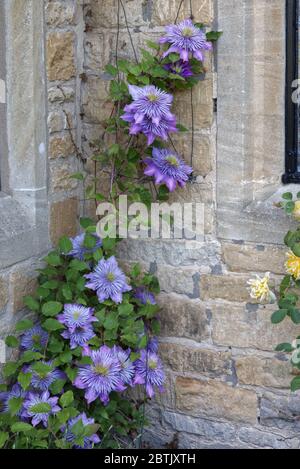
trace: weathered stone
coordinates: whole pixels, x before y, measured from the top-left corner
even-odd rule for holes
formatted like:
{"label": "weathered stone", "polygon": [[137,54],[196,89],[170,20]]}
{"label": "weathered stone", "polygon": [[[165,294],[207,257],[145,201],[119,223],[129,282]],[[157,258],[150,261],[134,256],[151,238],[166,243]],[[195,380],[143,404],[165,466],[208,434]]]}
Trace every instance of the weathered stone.
{"label": "weathered stone", "polygon": [[50,33],[47,38],[47,72],[49,81],[58,80],[68,80],[76,75],[75,61],[75,36],[73,32],[64,32],[58,33]]}
{"label": "weathered stone", "polygon": [[166,411],[162,414],[163,416],[163,420],[174,429],[179,432],[192,433],[190,434],[200,435],[206,438],[211,440],[218,439],[224,441],[230,441],[235,438],[236,432],[235,428],[232,424],[220,422],[212,420],[200,418],[196,418],[185,415],[179,414],[172,412]]}
{"label": "weathered stone", "polygon": [[[204,135],[194,134],[194,144],[192,165],[193,169],[193,174],[197,176],[197,175],[206,176],[212,171],[212,164],[213,148],[212,137]],[[172,138],[173,141],[179,154],[184,156],[185,161],[189,164],[191,164],[191,132],[185,132],[181,134],[175,134]]]}
{"label": "weathered stone", "polygon": [[74,145],[70,136],[69,133],[62,136],[52,136],[49,141],[49,158],[53,159],[63,157],[67,157],[74,154],[75,150]]}
{"label": "weathered stone", "polygon": [[260,404],[260,423],[264,426],[287,430],[290,436],[293,431],[298,435],[300,428],[299,412],[300,400],[299,393],[291,393],[290,391],[283,394],[276,394],[269,392],[264,392]]}
{"label": "weathered stone", "polygon": [[83,106],[84,118],[85,121],[91,123],[101,123],[110,116],[112,109],[112,103],[108,99],[108,93],[107,91],[109,82],[103,80],[97,77],[89,77],[83,88],[82,105]]}
{"label": "weathered stone", "polygon": [[224,261],[229,269],[236,272],[251,271],[259,271],[263,272],[270,271],[276,274],[281,274],[285,272],[284,265],[286,258],[286,248],[280,246],[243,244],[237,244],[224,242],[222,245],[222,249]]}
{"label": "weathered stone", "polygon": [[225,383],[215,380],[202,381],[189,378],[177,377],[176,382],[176,408],[181,411],[190,413],[194,416],[204,416],[217,417],[240,422],[247,422],[255,424],[257,420],[257,396],[255,392],[245,389],[232,387]]}
{"label": "weathered stone", "polygon": [[[193,105],[194,129],[209,128],[212,126],[213,116],[213,82],[211,78],[208,77],[204,80],[199,82],[193,89]],[[176,94],[174,97],[174,109],[176,109],[176,116],[181,124],[188,128],[192,128],[192,121],[191,102],[190,89]]]}
{"label": "weathered stone", "polygon": [[174,266],[189,266],[196,264],[199,268],[199,272],[203,271],[204,267],[206,272],[208,267],[212,268],[219,263],[219,244],[213,241],[205,243],[192,240],[188,241],[184,240],[162,240],[147,239],[143,240],[124,240],[119,247],[119,256],[134,261],[141,260],[145,262],[154,261],[164,264],[168,264]]}
{"label": "weathered stone", "polygon": [[281,449],[298,449],[300,444],[298,437],[291,438],[287,435],[283,435],[262,431],[261,429],[251,428],[241,428],[238,434],[239,439],[248,445],[253,445],[260,448]]}
{"label": "weathered stone", "polygon": [[48,99],[50,103],[62,103],[66,101],[72,101],[74,98],[75,92],[73,88],[65,86],[60,86],[62,87],[53,87],[49,88],[48,93]]}
{"label": "weathered stone", "polygon": [[31,266],[27,266],[21,267],[11,273],[9,279],[10,285],[11,299],[12,311],[15,313],[19,311],[24,308],[24,298],[26,295],[30,295],[34,293],[37,286],[37,273],[34,269],[34,264]]}
{"label": "weathered stone", "polygon": [[51,185],[53,192],[61,190],[71,190],[77,188],[78,184],[78,181],[70,177],[76,171],[74,167],[71,163],[63,163],[61,164],[55,164],[50,166],[51,180]]}
{"label": "weathered stone", "polygon": [[158,303],[161,308],[160,317],[162,325],[161,335],[169,337],[183,337],[197,340],[198,341],[204,341],[209,339],[209,325],[205,305],[198,300],[192,300],[173,293],[169,295],[161,294],[158,297]]}
{"label": "weathered stone", "polygon": [[245,348],[255,348],[263,350],[272,351],[279,343],[290,342],[291,337],[295,337],[300,334],[300,327],[287,320],[277,325],[272,325],[270,318],[276,307],[271,305],[265,306],[259,306],[254,310],[246,306],[227,303],[225,302],[217,302],[210,306],[212,314],[212,333],[213,341],[217,344]]}
{"label": "weathered stone", "polygon": [[[152,21],[156,24],[160,25],[164,25],[173,24],[178,10],[178,2],[175,0],[170,0],[166,1],[162,0],[156,0],[153,4],[153,8]],[[192,11],[196,21],[206,24],[210,24],[213,19],[213,0],[192,0]],[[178,22],[190,17],[191,12],[190,11],[190,6],[189,2],[183,2],[178,15]]]}
{"label": "weathered stone", "polygon": [[[48,122],[47,120],[48,125],[49,133],[54,133],[69,129],[74,129],[75,127],[75,121],[73,113],[65,110],[55,110],[57,111],[53,111],[49,112],[48,117]],[[70,135],[66,136],[70,138]]]}
{"label": "weathered stone", "polygon": [[9,298],[8,285],[6,277],[6,275],[0,275],[0,311],[3,310],[7,303]]}
{"label": "weathered stone", "polygon": [[174,371],[179,372],[192,372],[207,375],[219,376],[222,375],[231,375],[231,362],[230,358],[231,356],[229,352],[222,352],[197,346],[198,345],[193,346],[183,343],[183,344],[166,342],[167,343],[160,343],[159,350],[161,356],[164,364],[169,367]]}
{"label": "weathered stone", "polygon": [[55,27],[59,27],[63,26],[67,24],[73,24],[75,19],[76,7],[76,3],[68,1],[51,1],[47,3],[46,8],[46,21],[49,26]]}
{"label": "weathered stone", "polygon": [[235,364],[238,381],[241,384],[280,388],[285,388],[289,387],[292,376],[291,375],[292,369],[288,362],[288,358],[281,360],[274,358],[261,357],[256,355],[252,355],[235,358]]}
{"label": "weathered stone", "polygon": [[197,268],[189,267],[180,268],[176,268],[169,266],[159,265],[157,268],[157,275],[159,278],[161,291],[169,293],[173,292],[178,293],[185,294],[193,298],[199,297],[199,293],[195,284],[196,280],[195,276],[199,275]]}
{"label": "weathered stone", "polygon": [[75,236],[77,233],[78,202],[75,198],[74,198],[56,202],[52,204],[50,210],[50,237],[53,244],[56,245],[61,236]]}
{"label": "weathered stone", "polygon": [[210,275],[202,274],[200,278],[200,298],[204,300],[216,299],[217,298],[224,299],[229,301],[244,302],[253,302],[250,297],[249,292],[247,288],[247,281],[249,278],[249,276],[241,275]]}
{"label": "weathered stone", "polygon": [[[118,25],[118,0],[105,0],[105,8],[103,8],[103,0],[94,0],[86,5],[84,10],[86,23],[95,28],[103,27],[106,28],[116,28]],[[131,0],[129,5],[126,1],[124,5],[127,13],[128,25],[132,27],[139,26],[146,22],[147,24],[151,19],[150,13],[151,11],[151,6],[147,7],[147,0],[146,2],[138,0]],[[121,9],[120,16],[120,25],[123,29],[126,26],[123,12]]]}

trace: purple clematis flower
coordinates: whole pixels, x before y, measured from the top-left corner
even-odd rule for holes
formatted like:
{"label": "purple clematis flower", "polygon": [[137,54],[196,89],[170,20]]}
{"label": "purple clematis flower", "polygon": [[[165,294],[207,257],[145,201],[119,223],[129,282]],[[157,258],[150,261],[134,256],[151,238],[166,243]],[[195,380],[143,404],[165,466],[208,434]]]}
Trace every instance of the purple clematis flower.
{"label": "purple clematis flower", "polygon": [[106,346],[102,346],[99,350],[91,351],[90,356],[93,363],[90,365],[85,365],[80,367],[76,378],[73,384],[80,389],[85,389],[85,398],[89,404],[99,398],[105,406],[109,401],[109,394],[113,391],[124,391],[126,388],[120,377],[121,367],[119,360],[112,352],[110,348]]}
{"label": "purple clematis flower", "polygon": [[53,382],[59,379],[65,379],[66,377],[65,373],[57,368],[53,368],[52,361],[42,361],[40,362],[36,362],[45,365],[48,370],[46,369],[39,372],[33,369],[32,366],[27,366],[22,370],[26,373],[32,373],[31,386],[35,389],[41,391],[46,391]]}
{"label": "purple clematis flower", "polygon": [[144,121],[145,117],[151,119],[154,124],[158,125],[162,118],[171,119],[175,116],[169,111],[173,100],[173,96],[158,88],[153,85],[142,87],[131,85],[127,86],[134,101],[130,104],[125,106],[124,111],[133,115],[135,123],[139,124]]}
{"label": "purple clematis flower", "polygon": [[158,350],[158,341],[157,337],[152,337],[149,341],[147,345],[147,350],[152,353],[157,354]]}
{"label": "purple clematis flower", "polygon": [[40,394],[29,392],[27,397],[24,403],[24,416],[30,419],[33,426],[37,426],[40,422],[47,428],[49,416],[57,413],[62,409],[57,405],[58,397],[50,397],[48,390]]}
{"label": "purple clematis flower", "polygon": [[91,234],[95,237],[96,241],[94,248],[90,249],[86,248],[84,245],[85,233],[83,233],[73,238],[70,238],[71,241],[73,246],[72,250],[68,253],[68,256],[71,256],[81,261],[85,260],[84,259],[84,255],[92,253],[102,246],[102,240],[96,235],[98,234]]}
{"label": "purple clematis flower", "polygon": [[[28,392],[23,390],[21,386],[17,383],[12,386],[11,390],[7,391],[8,392],[1,393],[0,399],[2,402],[1,409],[3,410],[0,412],[6,413],[10,411],[10,407],[9,404],[12,399],[19,398],[25,399],[28,394]],[[23,408],[23,404],[16,414],[18,417],[22,417],[24,409]]]}
{"label": "purple clematis flower", "polygon": [[84,327],[75,327],[75,328],[71,330],[69,329],[61,333],[62,337],[70,340],[70,349],[74,349],[79,346],[81,347],[85,345],[88,341],[96,335],[92,327],[86,327],[88,326]]}
{"label": "purple clematis flower", "polygon": [[112,354],[117,358],[119,362],[121,367],[120,376],[123,383],[127,385],[132,385],[132,383],[135,373],[135,368],[130,358],[131,351],[132,350],[128,349],[124,351],[121,347],[117,346],[112,347]]}
{"label": "purple clematis flower", "polygon": [[170,111],[171,104],[173,99],[173,96],[159,89],[152,85],[144,87],[140,87],[129,85],[129,91],[133,99],[133,102],[124,108],[125,112],[121,118],[131,124],[130,129],[130,134],[135,135],[139,133],[146,134],[148,145],[151,145],[156,138],[167,140],[169,132],[176,132],[176,118]]}
{"label": "purple clematis flower", "polygon": [[43,329],[42,328],[40,324],[36,324],[35,326],[28,330],[27,330],[22,334],[21,339],[21,349],[26,350],[39,351],[45,348],[49,337],[48,333]]}
{"label": "purple clematis flower", "polygon": [[86,285],[86,287],[96,291],[100,303],[110,298],[110,299],[116,303],[122,303],[122,293],[132,290],[131,288],[127,283],[126,277],[125,275],[118,266],[117,262],[114,256],[113,256],[106,260],[101,259],[93,272],[84,276],[89,280]]}
{"label": "purple clematis flower", "polygon": [[149,304],[156,305],[156,301],[154,295],[148,290],[144,287],[137,287],[135,290],[135,292],[134,297],[140,301],[143,305]]}
{"label": "purple clematis flower", "polygon": [[81,305],[77,304],[65,304],[64,307],[63,313],[57,316],[58,321],[60,322],[72,331],[73,331],[77,328],[81,328],[90,327],[92,322],[97,322],[98,320],[93,314],[95,309],[90,307],[85,307]]}
{"label": "purple clematis flower", "polygon": [[156,184],[165,184],[171,192],[175,190],[177,186],[183,187],[188,179],[193,170],[175,153],[167,149],[163,149],[153,148],[152,158],[147,158],[144,160],[147,165],[143,173],[149,176],[154,176]]}
{"label": "purple clematis flower", "polygon": [[207,41],[205,33],[200,29],[196,27],[190,19],[186,19],[179,24],[166,26],[166,35],[158,41],[163,44],[166,43],[170,45],[169,49],[164,53],[163,57],[167,56],[171,53],[178,53],[183,61],[187,62],[191,56],[200,61],[204,61],[204,50],[212,50],[212,43]]}
{"label": "purple clematis flower", "polygon": [[174,63],[167,64],[163,67],[171,73],[181,76],[183,78],[188,78],[192,76],[193,76],[193,74],[191,66],[188,62],[185,62],[181,60],[178,61]]}
{"label": "purple clematis flower", "polygon": [[[76,435],[72,431],[73,426],[81,420],[83,426],[85,427],[89,425],[93,425],[96,421],[92,418],[88,418],[84,412],[77,416],[77,417],[73,418],[68,421],[67,426],[63,427],[62,430],[65,434],[65,438],[68,442],[72,443],[77,439]],[[84,437],[84,442],[83,446],[79,446],[74,443],[73,448],[78,449],[89,449],[93,448],[94,444],[100,443],[101,440],[97,434],[92,434],[92,435]]]}
{"label": "purple clematis flower", "polygon": [[140,358],[134,362],[134,366],[135,364],[136,374],[134,380],[134,384],[146,384],[146,391],[147,395],[151,398],[155,395],[154,387],[156,386],[159,388],[160,392],[164,392],[163,384],[165,380],[165,375],[163,370],[161,361],[157,354],[143,349],[140,353]]}

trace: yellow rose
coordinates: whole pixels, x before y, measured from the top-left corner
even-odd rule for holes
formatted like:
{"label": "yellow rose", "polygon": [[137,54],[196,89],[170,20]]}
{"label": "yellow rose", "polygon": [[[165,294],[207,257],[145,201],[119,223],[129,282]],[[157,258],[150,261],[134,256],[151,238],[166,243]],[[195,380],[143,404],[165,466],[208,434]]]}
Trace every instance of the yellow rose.
{"label": "yellow rose", "polygon": [[300,200],[299,200],[295,202],[295,206],[293,211],[293,215],[295,219],[300,221]]}

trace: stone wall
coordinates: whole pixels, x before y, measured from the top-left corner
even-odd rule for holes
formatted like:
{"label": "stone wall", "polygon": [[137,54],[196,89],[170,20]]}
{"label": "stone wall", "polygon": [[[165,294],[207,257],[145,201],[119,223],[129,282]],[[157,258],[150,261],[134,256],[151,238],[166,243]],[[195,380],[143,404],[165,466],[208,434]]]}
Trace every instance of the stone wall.
{"label": "stone wall", "polygon": [[[288,391],[292,371],[285,355],[273,352],[276,343],[288,341],[297,335],[296,327],[287,322],[278,326],[272,326],[269,319],[274,307],[259,305],[249,299],[245,282],[256,273],[270,271],[276,285],[284,272],[285,250],[281,245],[260,241],[260,232],[245,224],[240,232],[236,219],[250,220],[245,207],[261,207],[265,187],[272,190],[279,185],[281,167],[275,168],[283,159],[283,131],[279,124],[284,110],[280,92],[284,82],[282,50],[284,23],[283,0],[193,0],[194,18],[211,26],[221,25],[225,31],[218,50],[229,56],[223,62],[216,50],[208,59],[206,76],[193,91],[195,123],[195,148],[193,162],[196,177],[194,183],[175,193],[174,200],[201,202],[205,204],[205,237],[204,241],[172,240],[150,240],[123,242],[118,255],[126,267],[137,261],[158,275],[162,289],[159,299],[162,325],[160,350],[167,372],[166,391],[147,409],[151,422],[146,437],[150,444],[161,448],[172,441],[177,441],[180,448],[298,448],[300,397]],[[35,286],[36,268],[44,251],[63,234],[74,235],[77,228],[77,215],[89,207],[82,204],[82,188],[79,182],[68,177],[82,167],[82,158],[87,157],[86,170],[92,170],[92,142],[101,136],[104,119],[111,110],[107,99],[108,77],[104,72],[105,65],[114,59],[114,48],[117,32],[117,0],[44,0],[44,15],[39,16],[45,39],[45,56],[44,73],[44,85],[48,94],[47,115],[42,116],[47,123],[48,188],[47,193],[47,230],[50,242],[37,249],[36,256],[23,255],[22,261],[10,262],[0,272],[0,307],[1,334],[5,335],[11,328],[14,320],[24,312],[22,296],[32,292]],[[180,0],[123,0],[135,46],[143,45],[147,39],[159,38],[165,24],[173,23]],[[188,93],[180,93],[176,98],[176,112],[181,123],[191,127],[190,97]],[[133,55],[122,11],[121,11],[119,54],[125,58]],[[175,136],[174,141],[189,163],[191,138],[190,132],[181,137]],[[262,81],[262,76],[271,76],[276,104],[264,98],[268,82]],[[226,188],[225,181],[239,172],[238,194]],[[270,113],[277,115],[272,121],[277,130],[270,143],[268,127]],[[267,156],[269,164],[272,156],[273,165],[264,165],[262,157],[271,142],[272,154]],[[189,16],[189,3],[185,0],[179,18]],[[244,99],[245,91],[253,112],[251,124]],[[7,0],[20,6],[28,7],[33,0]],[[239,72],[244,67],[238,82],[234,82],[233,71]],[[276,231],[277,215],[271,220]],[[27,24],[25,20],[18,23],[20,29]],[[218,76],[219,64],[222,70],[222,77]],[[259,225],[264,225],[265,218],[260,218]],[[229,61],[239,56],[235,63]],[[255,56],[255,67],[251,61]]]}
{"label": "stone wall", "polygon": [[[283,109],[282,91],[284,80],[283,54],[284,44],[284,11],[281,0],[265,1],[198,0],[193,3],[195,19],[210,26],[224,25],[224,46],[221,39],[219,47],[226,56],[222,61],[221,95],[218,104],[222,109],[221,134],[217,140],[217,116],[213,99],[217,98],[218,80],[217,52],[208,59],[206,78],[194,89],[195,147],[193,164],[196,177],[195,182],[176,192],[172,200],[201,202],[205,204],[205,238],[204,242],[181,240],[148,240],[123,242],[119,254],[125,266],[137,261],[158,275],[162,291],[159,297],[162,325],[160,350],[167,372],[166,393],[148,408],[151,423],[146,439],[158,447],[177,439],[180,448],[299,448],[297,413],[300,405],[300,398],[288,390],[292,371],[285,355],[273,353],[276,345],[297,335],[296,327],[287,322],[279,326],[272,326],[269,319],[274,307],[261,306],[250,300],[246,287],[247,278],[269,270],[276,285],[284,271],[285,250],[279,245],[259,243],[259,234],[248,226],[247,241],[222,233],[220,238],[218,225],[217,196],[221,202],[229,190],[234,199],[234,187],[226,187],[226,179],[219,180],[216,168],[217,149],[226,158],[222,140],[233,152],[243,151],[242,142],[253,138],[247,148],[246,172],[240,173],[249,186],[253,182],[261,197],[263,187],[279,187],[283,157],[283,130],[272,136],[273,159],[279,162],[277,168],[260,165],[262,144],[267,146],[268,134],[261,137],[260,130],[266,129],[265,124],[253,134],[254,127],[243,124],[244,112],[249,124],[250,110],[245,110],[242,100],[245,89],[256,119],[267,119],[270,112],[282,119]],[[86,27],[84,65],[86,80],[83,86],[83,137],[85,147],[103,131],[102,124],[110,109],[106,99],[108,83],[104,68],[109,61],[113,61],[117,27],[117,0],[92,0],[83,7]],[[142,1],[129,0],[124,2],[135,46],[144,45],[146,40],[158,38],[163,30],[163,25],[174,22],[179,2],[154,0]],[[190,93],[179,93],[175,100],[176,112],[181,124],[191,127]],[[259,81],[269,75],[273,62],[280,63],[273,89],[276,101],[261,101],[267,82]],[[132,50],[122,14],[119,57],[132,56]],[[189,163],[191,138],[189,133],[173,139]],[[237,93],[229,77],[242,60],[250,64],[237,86]],[[239,162],[220,161],[222,174],[239,171]],[[255,202],[256,194],[241,187],[237,181],[237,186],[243,193],[247,204]],[[181,16],[189,16],[189,2],[185,1]],[[268,24],[268,45],[264,40],[263,24]],[[244,135],[240,134],[238,118],[243,126]],[[258,73],[264,65],[267,73]],[[269,37],[273,29],[277,36]],[[276,213],[271,222],[276,225]],[[251,63],[252,55],[255,61],[255,68]]]}

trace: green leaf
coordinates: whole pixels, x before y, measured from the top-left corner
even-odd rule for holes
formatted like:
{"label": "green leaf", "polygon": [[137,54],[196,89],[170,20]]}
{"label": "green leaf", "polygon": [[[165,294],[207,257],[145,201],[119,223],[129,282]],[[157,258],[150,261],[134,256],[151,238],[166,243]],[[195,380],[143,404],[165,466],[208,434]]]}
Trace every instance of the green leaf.
{"label": "green leaf", "polygon": [[0,448],[4,448],[3,447],[8,439],[9,437],[9,433],[1,431],[0,434]]}
{"label": "green leaf", "polygon": [[60,362],[64,364],[65,363],[70,363],[72,360],[72,355],[71,351],[67,351],[69,350],[65,351],[59,356]]}
{"label": "green leaf", "polygon": [[294,377],[291,383],[291,391],[294,392],[299,389],[300,389],[300,376],[295,376],[297,377]]}
{"label": "green leaf", "polygon": [[66,407],[70,405],[74,400],[74,396],[72,391],[68,391],[62,395],[59,400],[60,404],[63,406],[61,407]]}
{"label": "green leaf", "polygon": [[13,375],[17,370],[19,366],[18,363],[14,362],[7,362],[4,366],[2,372],[4,377],[7,378]]}
{"label": "green leaf", "polygon": [[53,252],[44,258],[44,259],[49,265],[54,266],[54,267],[59,266],[62,264],[62,260],[58,253]]}
{"label": "green leaf", "polygon": [[186,132],[190,130],[181,124],[177,124],[176,127],[180,132]]}
{"label": "green leaf", "polygon": [[41,285],[43,288],[51,290],[56,290],[58,288],[59,284],[60,283],[56,280],[51,280],[47,281]]}
{"label": "green leaf", "polygon": [[30,410],[34,413],[38,413],[36,414],[43,413],[48,413],[51,409],[51,405],[45,402],[41,402],[32,406]]}
{"label": "green leaf", "polygon": [[14,433],[23,432],[27,432],[32,430],[33,428],[30,424],[23,422],[17,422],[11,426],[11,431]]}
{"label": "green leaf", "polygon": [[39,302],[34,298],[31,296],[25,296],[24,299],[24,303],[30,310],[34,311],[38,311],[40,306]]}
{"label": "green leaf", "polygon": [[118,72],[118,69],[112,65],[111,64],[107,64],[105,68],[105,71],[110,75],[114,77],[117,76]]}
{"label": "green leaf", "polygon": [[51,337],[50,341],[47,348],[48,348],[49,351],[53,353],[58,353],[62,351],[64,346],[64,344],[62,340],[59,340],[54,337]]}
{"label": "green leaf", "polygon": [[283,321],[286,316],[288,312],[289,311],[285,309],[281,309],[279,310],[274,312],[271,317],[271,321],[273,324],[277,324]]}
{"label": "green leaf", "polygon": [[82,228],[87,229],[89,226],[94,225],[94,221],[91,219],[86,217],[82,217],[81,219],[80,217],[80,224]]}
{"label": "green leaf", "polygon": [[42,308],[42,313],[46,316],[51,316],[49,317],[55,316],[61,311],[63,307],[62,303],[54,301],[50,301],[46,303],[45,303]]}
{"label": "green leaf", "polygon": [[83,271],[88,269],[88,267],[87,263],[76,259],[73,259],[70,263],[70,267],[75,270],[79,272]]}
{"label": "green leaf", "polygon": [[294,211],[295,207],[295,203],[292,201],[288,201],[285,205],[285,211],[289,214],[290,214]]}
{"label": "green leaf", "polygon": [[73,295],[71,287],[67,284],[66,284],[62,287],[62,291],[64,298],[68,301],[72,300]]}
{"label": "green leaf", "polygon": [[59,394],[62,390],[66,382],[66,380],[62,379],[57,379],[50,385],[50,389],[53,395],[54,394]]}
{"label": "green leaf", "polygon": [[293,308],[290,312],[292,321],[296,324],[300,324],[300,313],[299,309],[295,308]]}
{"label": "green leaf", "polygon": [[54,319],[48,319],[41,325],[48,331],[54,331],[63,329],[64,327],[60,322]]}
{"label": "green leaf", "polygon": [[134,310],[134,306],[131,304],[122,304],[118,307],[118,311],[121,316],[126,316],[130,315],[133,311]]}
{"label": "green leaf", "polygon": [[32,374],[33,373],[28,373],[20,372],[18,376],[18,381],[24,390],[26,390],[29,386],[31,382]]}
{"label": "green leaf", "polygon": [[146,43],[148,47],[158,51],[159,49],[160,51],[160,45],[156,42],[149,40],[147,40]]}
{"label": "green leaf", "polygon": [[20,397],[18,398],[13,398],[9,399],[8,404],[10,413],[13,415],[16,415],[19,411],[21,408],[23,401],[24,400]]}
{"label": "green leaf", "polygon": [[59,248],[62,253],[65,254],[69,253],[72,250],[73,246],[71,241],[66,235],[59,240]]}
{"label": "green leaf", "polygon": [[19,321],[15,326],[15,330],[18,332],[27,330],[33,327],[33,323],[32,321],[28,319],[26,319]]}
{"label": "green leaf", "polygon": [[96,241],[97,243],[96,237],[91,234],[86,234],[84,240],[84,247],[88,249],[93,249],[96,245]]}
{"label": "green leaf", "polygon": [[118,326],[118,321],[116,317],[113,317],[115,316],[111,314],[105,319],[104,324],[104,328],[110,330],[116,329]]}
{"label": "green leaf", "polygon": [[216,41],[222,36],[223,32],[221,31],[211,31],[207,33],[206,32],[206,37],[208,41],[214,42]]}
{"label": "green leaf", "polygon": [[291,247],[293,253],[298,257],[300,257],[300,243],[295,243],[292,247],[292,249]]}
{"label": "green leaf", "polygon": [[114,156],[119,154],[120,150],[120,145],[116,143],[112,144],[108,149],[108,155],[110,156]]}
{"label": "green leaf", "polygon": [[14,336],[11,335],[6,337],[5,342],[8,347],[10,347],[14,348],[19,346],[19,342],[17,338]]}
{"label": "green leaf", "polygon": [[26,350],[22,355],[19,361],[21,364],[30,362],[34,360],[38,360],[44,356],[41,353],[32,351],[30,350]]}
{"label": "green leaf", "polygon": [[72,383],[75,379],[77,375],[78,369],[76,368],[67,367],[65,371],[67,376]]}
{"label": "green leaf", "polygon": [[49,372],[53,370],[53,366],[47,364],[42,362],[36,362],[30,367],[42,378],[43,378],[47,376]]}
{"label": "green leaf", "polygon": [[287,192],[283,194],[282,193],[282,198],[286,200],[293,200],[293,194],[291,192]]}
{"label": "green leaf", "polygon": [[277,346],[275,349],[276,351],[291,352],[294,350],[291,344],[289,343],[282,343],[278,345]]}

